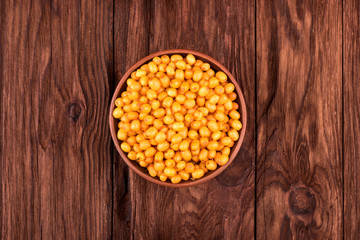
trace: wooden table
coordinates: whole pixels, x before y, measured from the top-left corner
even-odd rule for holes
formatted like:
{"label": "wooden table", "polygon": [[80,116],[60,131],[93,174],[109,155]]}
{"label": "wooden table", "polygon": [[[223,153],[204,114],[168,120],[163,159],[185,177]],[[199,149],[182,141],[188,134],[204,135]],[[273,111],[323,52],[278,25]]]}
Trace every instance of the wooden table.
{"label": "wooden table", "polygon": [[[52,0],[14,1],[7,0],[0,3],[0,124],[1,187],[0,196],[0,239],[9,239],[254,239],[360,239],[360,0],[302,1],[259,0],[173,1]],[[244,143],[236,159],[225,172],[210,182],[191,188],[171,189],[149,183],[128,170],[114,148],[108,125],[108,109],[114,88],[126,70],[137,61],[150,53],[171,48],[191,49],[210,55],[225,65],[236,77],[245,95],[248,113],[248,127]]]}

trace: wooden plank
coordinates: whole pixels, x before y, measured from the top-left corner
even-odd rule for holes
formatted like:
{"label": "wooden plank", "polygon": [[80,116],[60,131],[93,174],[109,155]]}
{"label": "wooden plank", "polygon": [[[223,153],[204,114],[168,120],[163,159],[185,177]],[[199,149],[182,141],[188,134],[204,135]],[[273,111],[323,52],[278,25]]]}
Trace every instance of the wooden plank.
{"label": "wooden plank", "polygon": [[344,54],[343,66],[344,94],[343,98],[344,104],[344,188],[344,239],[357,239],[360,235],[360,191],[359,187],[360,183],[360,101],[360,82],[359,84],[360,54],[360,2],[356,0],[343,1],[343,25],[344,37],[343,48]]}
{"label": "wooden plank", "polygon": [[1,20],[0,43],[0,109],[1,113],[0,130],[0,156],[1,160],[0,173],[1,188],[0,221],[0,239],[39,239],[43,237],[48,238],[52,236],[53,227],[52,222],[53,216],[51,197],[52,176],[53,172],[52,159],[46,156],[52,153],[45,153],[40,137],[41,125],[49,122],[43,117],[45,112],[50,110],[39,108],[45,105],[46,96],[50,94],[50,89],[43,87],[51,83],[51,50],[50,27],[50,3],[35,0],[26,2],[18,1],[2,1],[0,15]]}
{"label": "wooden plank", "polygon": [[54,216],[53,223],[53,232],[55,237],[61,239],[111,239],[112,219],[112,187],[111,170],[112,166],[110,133],[108,129],[108,105],[111,97],[109,89],[113,80],[113,2],[109,0],[103,1],[70,1],[56,0],[51,3],[52,74],[50,82],[43,86],[47,92],[41,114],[42,126],[40,134],[40,140],[45,152],[52,156],[46,160],[53,161],[52,207]]}
{"label": "wooden plank", "polygon": [[[126,70],[142,58],[148,55],[148,48],[150,9],[150,1],[142,0],[139,1],[135,0],[128,1],[124,0],[114,2],[114,54],[115,76],[115,87],[122,77]],[[114,191],[113,200],[114,207],[113,210],[113,235],[114,239],[129,239],[132,235],[133,224],[132,222],[134,211],[133,204],[133,191],[134,187],[132,179],[134,178],[135,173],[129,172],[128,168],[119,155],[114,149],[113,180]]]}
{"label": "wooden plank", "polygon": [[341,1],[278,1],[258,0],[257,5],[257,114],[258,126],[257,195],[256,234],[258,239],[343,239],[342,219],[343,190],[342,161],[342,10]]}
{"label": "wooden plank", "polygon": [[[255,139],[254,135],[255,109],[255,46],[255,24],[254,20],[255,6],[253,1],[220,1],[211,1],[207,2],[199,1],[154,1],[151,7],[151,22],[149,46],[149,53],[161,50],[175,48],[184,48],[196,50],[208,54],[221,62],[235,75],[244,91],[247,103],[249,115],[247,132],[244,144],[238,157],[228,170],[212,181],[195,187],[179,189],[173,189],[161,187],[148,182],[136,175],[131,175],[132,204],[133,218],[133,239],[140,239],[250,239],[254,237],[254,166],[255,154],[254,147]],[[133,30],[134,34],[139,31]],[[132,57],[130,63],[134,62]]]}

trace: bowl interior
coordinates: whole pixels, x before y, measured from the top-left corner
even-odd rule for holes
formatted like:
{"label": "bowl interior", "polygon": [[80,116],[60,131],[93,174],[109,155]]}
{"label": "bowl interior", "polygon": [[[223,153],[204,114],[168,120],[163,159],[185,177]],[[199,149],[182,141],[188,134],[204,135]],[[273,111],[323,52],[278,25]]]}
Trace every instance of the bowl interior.
{"label": "bowl interior", "polygon": [[[163,51],[149,55],[138,62],[129,69],[122,78],[115,91],[111,103],[109,115],[109,119],[111,134],[115,145],[122,158],[131,169],[144,178],[150,181],[164,186],[177,187],[182,187],[193,186],[207,181],[215,177],[228,167],[234,159],[239,151],[245,135],[247,118],[246,113],[246,107],[243,95],[235,79],[227,69],[214,59],[204,54],[189,50],[180,49],[176,50],[171,50]],[[225,72],[228,77],[228,81],[230,81],[235,85],[235,89],[238,96],[235,101],[239,104],[240,119],[244,127],[240,131],[240,136],[231,149],[229,161],[226,165],[219,167],[214,171],[209,171],[200,179],[192,181],[193,180],[183,181],[177,184],[173,184],[169,181],[163,182],[156,178],[151,177],[147,172],[147,169],[142,167],[135,161],[130,161],[120,147],[120,141],[117,139],[116,134],[118,129],[117,125],[119,120],[113,118],[112,113],[114,109],[114,103],[116,99],[122,92],[126,90],[126,80],[130,77],[131,73],[142,65],[150,61],[154,57],[163,55],[165,54],[169,55],[178,54],[184,57],[188,54],[193,54],[196,58],[209,63],[212,69]]]}

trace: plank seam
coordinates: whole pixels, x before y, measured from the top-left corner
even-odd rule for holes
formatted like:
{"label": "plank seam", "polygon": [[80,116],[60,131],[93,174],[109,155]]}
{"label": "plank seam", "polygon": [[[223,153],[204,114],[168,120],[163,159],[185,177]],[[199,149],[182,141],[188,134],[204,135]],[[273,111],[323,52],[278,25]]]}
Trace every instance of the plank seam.
{"label": "plank seam", "polygon": [[345,167],[344,150],[344,3],[342,0],[341,4],[342,10],[342,123],[341,121],[342,127],[342,176],[342,181],[343,179],[342,186],[343,184],[342,193],[342,233],[343,237],[341,238],[345,239],[345,228],[344,217],[345,207],[344,209],[345,203],[345,198],[344,194],[345,184],[345,172],[344,165]]}
{"label": "plank seam", "polygon": [[255,57],[255,61],[254,65],[255,71],[255,97],[254,102],[255,100],[255,107],[254,105],[255,111],[255,152],[254,173],[254,222],[254,239],[256,240],[257,238],[256,229],[257,231],[257,179],[257,168],[258,152],[257,145],[258,147],[257,120],[257,70],[257,2],[258,1],[254,0],[255,5],[254,7],[255,11],[254,16],[254,22],[255,26],[254,35],[255,41],[254,45]]}

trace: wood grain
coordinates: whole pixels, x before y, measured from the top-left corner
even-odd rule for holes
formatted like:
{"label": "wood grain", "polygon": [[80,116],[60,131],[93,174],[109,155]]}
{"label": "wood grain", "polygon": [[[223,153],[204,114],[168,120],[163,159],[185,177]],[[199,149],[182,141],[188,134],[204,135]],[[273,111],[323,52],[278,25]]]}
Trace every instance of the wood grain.
{"label": "wood grain", "polygon": [[109,94],[109,82],[113,79],[112,40],[112,1],[97,2],[91,1],[72,3],[74,1],[39,1],[13,2],[7,1],[1,3],[1,127],[1,200],[1,224],[0,239],[53,239],[96,238],[107,239],[111,237],[112,194],[111,175],[110,137],[107,125]]}
{"label": "wood grain", "polygon": [[360,209],[359,205],[360,201],[360,150],[360,82],[359,84],[360,65],[360,2],[356,0],[344,1],[343,6],[343,29],[344,33],[343,52],[344,58],[343,62],[344,72],[344,92],[343,98],[344,104],[344,153],[344,239],[357,239],[360,235]]}
{"label": "wood grain", "polygon": [[36,1],[2,1],[0,15],[1,21],[0,44],[0,88],[1,92],[0,97],[1,124],[0,153],[1,162],[0,177],[1,181],[0,234],[0,239],[28,239],[35,238],[39,239],[43,236],[51,237],[53,229],[53,201],[51,201],[51,190],[53,183],[53,166],[52,158],[47,158],[52,152],[45,152],[42,144],[38,141],[44,118],[40,118],[47,110],[39,108],[50,93],[48,89],[43,86],[51,82],[51,48],[50,27],[50,3],[34,0]]}
{"label": "wood grain", "polygon": [[[238,80],[245,96],[250,114],[245,143],[238,157],[224,173],[216,179],[196,187],[180,189],[171,189],[158,186],[144,180],[130,171],[130,183],[132,219],[132,239],[250,239],[254,237],[254,162],[255,158],[254,143],[255,70],[254,23],[254,2],[248,1],[241,3],[237,1],[217,2],[187,1],[153,1],[150,6],[143,3],[135,4],[131,1],[130,6],[124,3],[119,11],[129,12],[129,30],[122,30],[127,37],[127,51],[121,50],[124,38],[115,38],[116,54],[117,68],[124,72],[118,64],[125,59],[127,68],[146,54],[166,49],[181,48],[196,50],[208,54],[223,63],[234,75]],[[115,24],[120,23],[122,19],[118,19],[115,13]],[[121,77],[117,73],[117,80]]]}
{"label": "wood grain", "polygon": [[[114,52],[115,82],[115,87],[125,72],[136,62],[149,54],[148,49],[149,28],[150,14],[150,1],[142,0],[138,1],[134,0],[128,1],[122,0],[114,2]],[[128,170],[128,168],[114,148],[113,186],[114,192],[113,201],[114,205],[113,212],[113,235],[114,239],[128,239],[133,237],[134,225],[134,206],[135,202],[133,193],[133,189],[140,186],[134,186],[133,180],[135,173]]]}
{"label": "wood grain", "polygon": [[342,218],[343,191],[342,160],[342,31],[342,7],[340,1],[275,1],[259,0],[257,4],[257,103],[258,139],[257,150],[258,154],[257,165],[257,217],[256,234],[258,239],[343,239]]}
{"label": "wood grain", "polygon": [[53,191],[54,199],[54,235],[60,238],[81,239],[107,239],[111,238],[112,218],[112,191],[110,141],[111,141],[107,123],[108,105],[111,98],[109,88],[113,78],[113,5],[112,1],[72,1],[53,1],[51,6],[52,62],[52,80],[49,84],[51,94],[48,100],[48,109],[53,109],[43,113],[43,119],[47,121],[49,127],[39,140],[48,146],[53,155],[54,173],[54,187]]}

